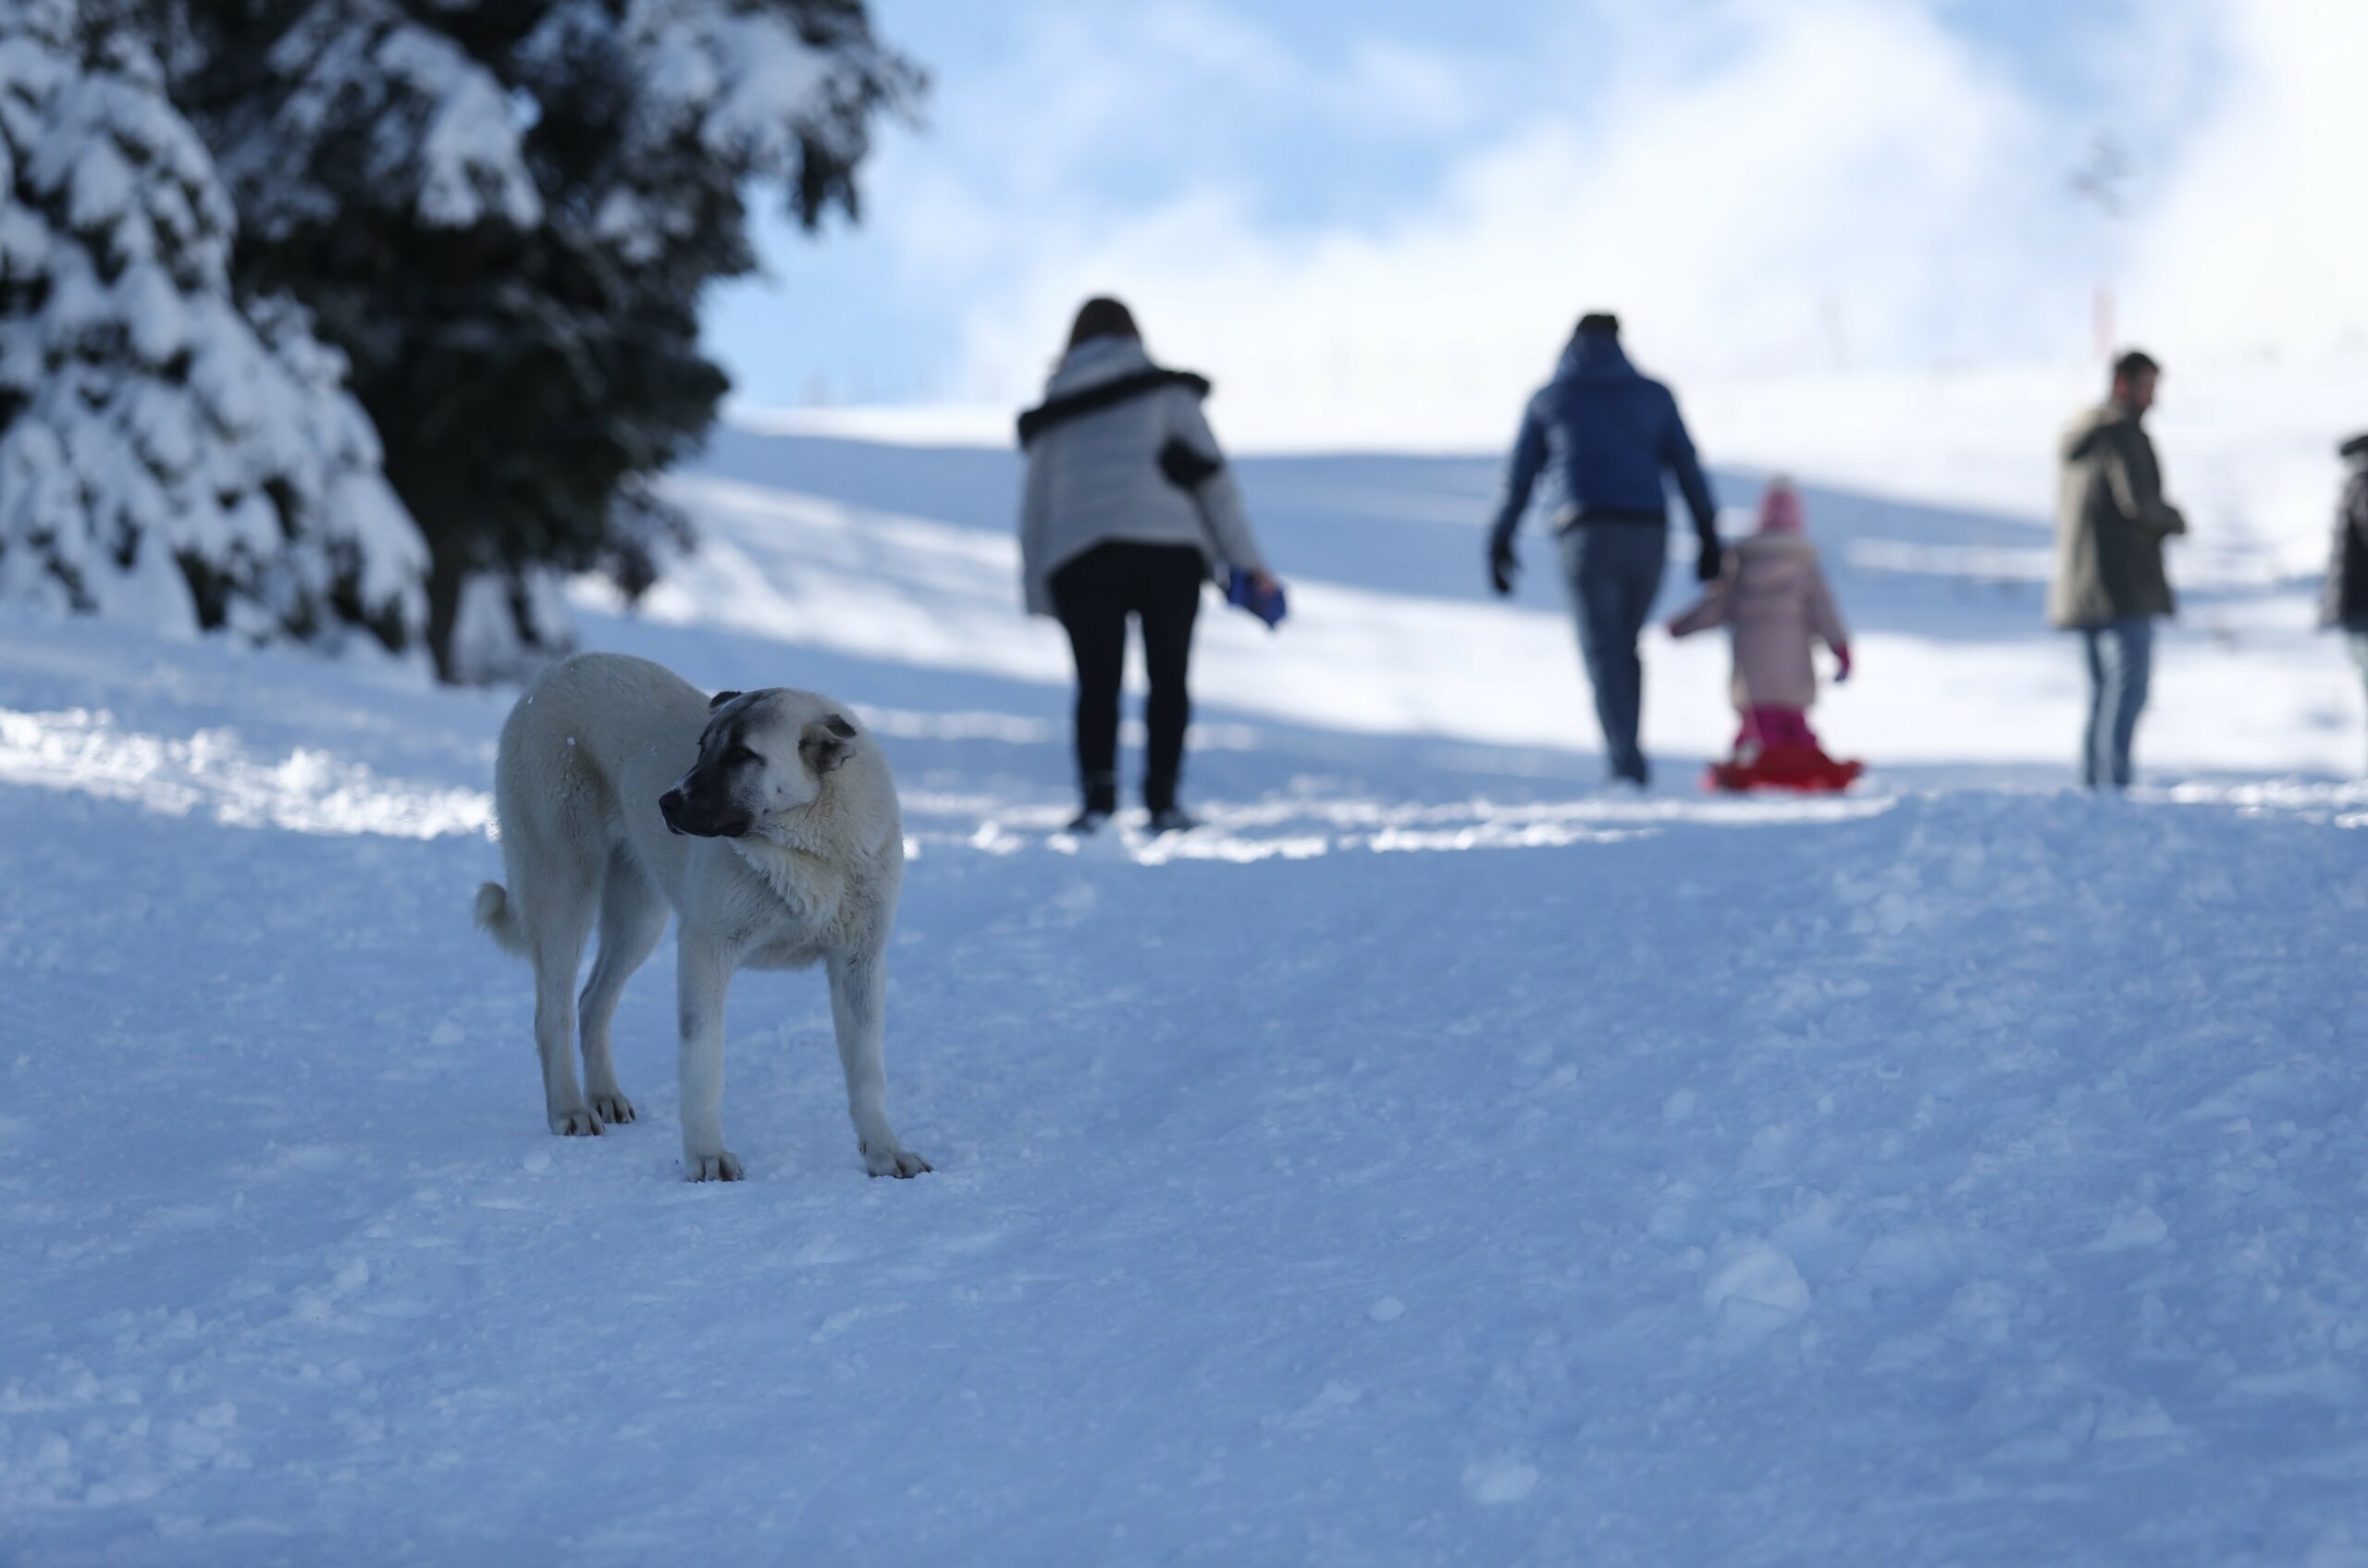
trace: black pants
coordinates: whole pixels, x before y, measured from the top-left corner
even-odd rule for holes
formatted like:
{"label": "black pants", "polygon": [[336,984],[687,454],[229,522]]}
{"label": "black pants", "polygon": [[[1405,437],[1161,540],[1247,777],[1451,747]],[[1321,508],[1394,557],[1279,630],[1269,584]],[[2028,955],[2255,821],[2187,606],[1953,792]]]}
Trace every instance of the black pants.
{"label": "black pants", "polygon": [[1075,725],[1076,756],[1088,806],[1104,809],[1114,808],[1119,699],[1129,615],[1141,621],[1149,687],[1147,707],[1148,755],[1143,788],[1145,805],[1154,811],[1174,806],[1190,710],[1187,682],[1191,637],[1207,569],[1202,551],[1194,547],[1114,541],[1096,546],[1064,564],[1050,582],[1056,611],[1071,644],[1078,677]]}

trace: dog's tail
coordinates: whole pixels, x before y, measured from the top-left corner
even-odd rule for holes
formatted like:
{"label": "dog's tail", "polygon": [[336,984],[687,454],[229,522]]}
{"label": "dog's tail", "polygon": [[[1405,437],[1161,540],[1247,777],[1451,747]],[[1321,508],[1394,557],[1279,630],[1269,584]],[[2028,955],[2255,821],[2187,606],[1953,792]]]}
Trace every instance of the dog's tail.
{"label": "dog's tail", "polygon": [[502,948],[515,956],[526,957],[528,952],[524,935],[505,887],[498,883],[487,882],[480,885],[475,900],[475,920]]}

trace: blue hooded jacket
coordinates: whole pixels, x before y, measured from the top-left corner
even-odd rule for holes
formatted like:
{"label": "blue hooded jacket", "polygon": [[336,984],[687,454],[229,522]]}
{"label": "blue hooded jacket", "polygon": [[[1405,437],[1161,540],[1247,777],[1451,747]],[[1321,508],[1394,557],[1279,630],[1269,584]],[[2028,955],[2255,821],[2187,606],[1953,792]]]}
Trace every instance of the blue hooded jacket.
{"label": "blue hooded jacket", "polygon": [[1634,368],[1613,333],[1590,331],[1574,335],[1561,357],[1555,377],[1530,399],[1513,451],[1493,530],[1494,544],[1506,546],[1516,530],[1540,473],[1551,473],[1553,510],[1572,523],[1667,520],[1663,471],[1673,473],[1703,540],[1715,540],[1716,504],[1670,389]]}

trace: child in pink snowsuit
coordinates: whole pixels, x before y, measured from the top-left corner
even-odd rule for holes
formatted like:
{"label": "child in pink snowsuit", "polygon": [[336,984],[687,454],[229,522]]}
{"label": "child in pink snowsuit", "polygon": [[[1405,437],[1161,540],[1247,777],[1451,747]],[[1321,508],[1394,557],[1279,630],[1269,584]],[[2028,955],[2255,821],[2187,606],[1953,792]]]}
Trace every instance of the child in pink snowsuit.
{"label": "child in pink snowsuit", "polygon": [[1668,631],[1676,638],[1720,625],[1730,626],[1733,648],[1733,698],[1743,719],[1735,746],[1737,762],[1747,765],[1769,756],[1810,758],[1856,772],[1855,765],[1829,763],[1806,717],[1818,691],[1812,645],[1822,640],[1838,659],[1837,681],[1846,679],[1852,666],[1847,636],[1812,545],[1804,537],[1804,513],[1799,495],[1789,480],[1771,479],[1760,499],[1757,531],[1730,549],[1725,571],[1699,602],[1670,622]]}

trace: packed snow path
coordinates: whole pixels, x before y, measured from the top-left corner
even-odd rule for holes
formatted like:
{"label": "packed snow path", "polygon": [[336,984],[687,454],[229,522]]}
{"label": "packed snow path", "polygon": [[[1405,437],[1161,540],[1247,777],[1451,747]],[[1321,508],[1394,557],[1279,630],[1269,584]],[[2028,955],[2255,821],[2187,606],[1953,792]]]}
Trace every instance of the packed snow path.
{"label": "packed snow path", "polygon": [[[899,1131],[939,1167],[915,1182],[868,1181],[853,1151],[819,977],[744,975],[733,991],[726,1120],[748,1183],[680,1181],[668,948],[627,989],[616,1037],[640,1123],[575,1142],[542,1130],[527,973],[468,928],[502,695],[426,692],[408,674],[139,641],[88,626],[0,623],[0,1561],[53,1563],[836,1562],[2346,1562],[2368,1561],[2368,1073],[2362,1057],[2365,791],[2331,776],[2357,737],[2300,633],[2173,648],[2203,689],[2253,684],[2261,779],[2180,772],[2128,803],[2059,792],[2062,722],[1959,681],[1941,720],[1872,665],[1832,722],[1922,757],[1843,801],[1716,803],[1694,795],[1680,760],[1652,796],[1604,795],[1597,758],[1506,733],[1547,722],[1587,744],[1567,636],[1548,618],[1427,593],[1384,518],[1353,551],[1284,506],[1271,542],[1305,579],[1303,641],[1215,623],[1194,794],[1213,823],[1183,840],[1065,840],[1064,694],[1041,630],[1017,625],[993,535],[941,511],[855,531],[832,500],[739,496],[649,623],[591,617],[592,640],[660,656],[708,685],[808,682],[855,703],[898,766],[914,851],[893,967],[889,1086]],[[2028,631],[2029,585],[1882,584],[1874,569],[1839,574],[1870,638],[1922,671],[2072,668],[2067,649]],[[1443,680],[1347,652],[1360,629],[1326,603],[1480,636],[1437,657],[1478,696],[1458,718]],[[1657,726],[1715,734],[1716,662],[1657,648]],[[880,469],[961,488],[963,455],[888,454]],[[2291,592],[2228,599],[2230,624],[2288,626]],[[1469,570],[1474,531],[1439,522],[1441,574]]]}

